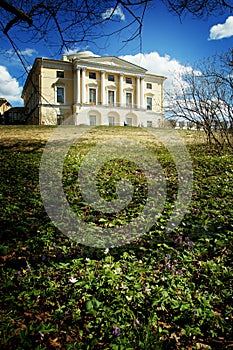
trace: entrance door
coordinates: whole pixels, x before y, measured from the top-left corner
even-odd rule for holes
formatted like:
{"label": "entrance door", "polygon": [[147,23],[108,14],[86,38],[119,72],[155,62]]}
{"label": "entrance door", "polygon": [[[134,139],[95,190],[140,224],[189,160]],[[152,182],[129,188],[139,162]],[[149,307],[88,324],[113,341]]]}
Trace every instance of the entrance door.
{"label": "entrance door", "polygon": [[126,120],[128,126],[132,126],[133,124],[132,118],[131,117],[127,117]]}
{"label": "entrance door", "polygon": [[96,125],[96,115],[90,115],[89,117],[91,127],[92,126]]}
{"label": "entrance door", "polygon": [[115,117],[111,116],[108,117],[109,125],[110,126],[114,126],[115,124]]}
{"label": "entrance door", "polygon": [[57,115],[57,125],[59,125],[63,124],[64,119],[63,115]]}

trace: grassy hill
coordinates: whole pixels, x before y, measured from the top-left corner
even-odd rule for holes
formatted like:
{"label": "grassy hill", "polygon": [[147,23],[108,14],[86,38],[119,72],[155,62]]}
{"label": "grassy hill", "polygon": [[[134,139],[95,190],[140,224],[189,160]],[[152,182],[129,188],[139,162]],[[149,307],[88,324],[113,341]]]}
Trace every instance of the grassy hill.
{"label": "grassy hill", "polygon": [[[71,209],[88,228],[102,227],[102,232],[122,227],[125,235],[117,246],[113,247],[114,239],[104,247],[98,247],[97,241],[90,246],[82,243],[79,237],[73,240],[62,233],[52,221],[45,210],[39,180],[42,156],[48,139],[56,132],[57,127],[35,126],[0,126],[0,148],[1,168],[0,196],[1,210],[0,220],[1,282],[0,337],[1,349],[110,349],[114,350],[195,349],[229,349],[233,347],[232,330],[232,263],[233,221],[232,197],[233,189],[233,158],[230,152],[219,154],[207,147],[202,131],[182,131],[178,134],[186,143],[184,165],[188,155],[191,159],[193,176],[191,201],[182,214],[182,220],[171,230],[167,230],[167,224],[174,211],[179,192],[180,180],[178,168],[174,154],[181,152],[178,141],[169,151],[155,136],[143,128],[119,127],[107,127],[87,128],[81,136],[77,128],[67,128],[59,140],[53,140],[48,167],[47,181],[52,181],[50,174],[56,176],[56,159],[59,149],[68,142],[72,132],[77,134],[76,142],[72,144],[64,160],[62,181],[65,197]],[[79,172],[87,155],[100,144],[110,141],[116,155],[115,159],[101,165],[97,173],[97,188],[100,196],[108,206],[118,198],[117,185],[121,179],[130,181],[133,187],[132,201],[116,212],[104,212],[94,208],[81,196]],[[137,231],[137,225],[127,232],[127,226],[133,220],[140,219],[148,198],[150,185],[153,181],[140,165],[127,158],[123,151],[130,140],[140,150],[140,146],[159,162],[157,178],[163,177],[166,193],[163,205],[154,222],[143,235]],[[53,200],[52,204],[56,207],[56,196],[48,192]],[[154,200],[161,194],[158,187]],[[103,242],[109,242],[108,237],[103,237]],[[81,232],[84,238],[88,232]]]}

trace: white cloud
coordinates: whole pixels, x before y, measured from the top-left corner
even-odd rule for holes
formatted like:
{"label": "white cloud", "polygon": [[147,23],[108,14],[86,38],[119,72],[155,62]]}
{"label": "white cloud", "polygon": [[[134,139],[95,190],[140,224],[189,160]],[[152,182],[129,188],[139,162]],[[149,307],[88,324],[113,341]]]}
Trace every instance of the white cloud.
{"label": "white cloud", "polygon": [[22,87],[19,86],[19,84],[16,79],[11,76],[6,67],[0,65],[0,97],[4,97],[6,100],[12,104],[16,104],[21,105],[22,103],[21,95],[22,91]]}
{"label": "white cloud", "polygon": [[112,17],[112,16],[116,16],[121,17],[119,18],[123,21],[125,20],[125,16],[120,6],[118,5],[115,9],[114,11],[114,8],[111,8],[107,9],[103,14],[102,12],[102,18],[104,19],[108,19]]}
{"label": "white cloud", "polygon": [[121,58],[140,66],[148,70],[148,73],[151,73],[164,76],[168,79],[165,82],[165,89],[170,91],[174,89],[174,86],[179,86],[181,82],[184,84],[183,79],[182,81],[182,76],[192,71],[192,67],[183,65],[177,60],[172,58],[168,55],[160,56],[158,52],[152,52],[147,54],[141,54],[141,53],[134,55],[130,55],[122,56]]}
{"label": "white cloud", "polygon": [[76,48],[76,45],[73,49],[69,48],[70,49],[65,49],[63,52],[64,55],[71,55],[75,54],[81,50],[81,49],[78,45]]}
{"label": "white cloud", "polygon": [[[19,67],[21,68],[21,72],[23,68],[22,63],[16,53],[13,49],[10,49],[5,51],[0,56],[0,65],[6,66],[5,65],[7,61],[7,67],[17,67],[18,72],[19,71]],[[19,51],[18,52],[24,62],[25,65],[28,66],[30,65],[31,61],[38,53],[35,49],[27,48],[26,49]]]}
{"label": "white cloud", "polygon": [[31,57],[37,55],[38,52],[34,49],[26,48],[25,50],[21,51],[20,52],[21,55]]}
{"label": "white cloud", "polygon": [[[36,55],[37,55],[38,52],[35,49],[27,48],[26,49],[18,51],[19,55],[25,56],[32,57]],[[11,55],[12,55],[16,56],[16,52],[12,49],[10,49],[6,51],[6,54]]]}
{"label": "white cloud", "polygon": [[224,24],[217,24],[211,27],[210,32],[209,40],[218,40],[224,38],[228,38],[232,36],[233,36],[233,16],[229,16],[226,20]]}

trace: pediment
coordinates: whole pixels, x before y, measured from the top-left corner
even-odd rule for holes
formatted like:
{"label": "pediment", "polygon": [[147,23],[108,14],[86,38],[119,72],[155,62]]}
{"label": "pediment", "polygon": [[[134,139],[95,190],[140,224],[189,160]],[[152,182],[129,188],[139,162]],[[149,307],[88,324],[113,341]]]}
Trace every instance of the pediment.
{"label": "pediment", "polygon": [[107,56],[103,57],[92,57],[84,58],[80,59],[80,64],[81,62],[85,63],[84,62],[97,65],[107,69],[115,70],[114,69],[118,70],[134,72],[141,74],[145,74],[147,70],[146,69],[134,64],[120,58],[113,56]]}
{"label": "pediment", "polygon": [[60,79],[57,79],[52,85],[52,87],[57,86],[65,86],[64,80]]}
{"label": "pediment", "polygon": [[127,91],[132,92],[134,91],[133,87],[127,87],[123,89],[123,90],[127,92]]}
{"label": "pediment", "polygon": [[104,88],[107,90],[112,90],[117,89],[116,85],[114,84],[110,85],[108,85]]}
{"label": "pediment", "polygon": [[93,87],[94,88],[98,86],[97,82],[92,82],[87,84],[89,87]]}

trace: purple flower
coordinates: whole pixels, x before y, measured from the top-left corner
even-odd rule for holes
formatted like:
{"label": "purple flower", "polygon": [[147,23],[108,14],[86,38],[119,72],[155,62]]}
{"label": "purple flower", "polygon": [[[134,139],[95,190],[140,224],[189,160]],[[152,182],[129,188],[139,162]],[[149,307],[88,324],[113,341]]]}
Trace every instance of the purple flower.
{"label": "purple flower", "polygon": [[170,254],[166,254],[164,259],[166,263],[168,260],[170,260],[171,257]]}
{"label": "purple flower", "polygon": [[183,270],[181,268],[180,270],[176,270],[175,273],[176,275],[180,275],[183,274]]}
{"label": "purple flower", "polygon": [[114,326],[112,332],[112,334],[116,337],[118,337],[120,334],[120,329],[118,327]]}
{"label": "purple flower", "polygon": [[174,270],[174,265],[167,263],[165,266],[171,270]]}
{"label": "purple flower", "polygon": [[18,272],[17,270],[17,274],[16,272],[18,278],[22,277],[22,274],[20,270]]}
{"label": "purple flower", "polygon": [[191,241],[189,237],[185,237],[185,241],[183,242],[183,246],[187,246],[186,245],[192,248],[194,247],[194,242]]}
{"label": "purple flower", "polygon": [[182,242],[182,236],[178,235],[176,239],[175,238],[174,243],[178,245],[179,244]]}

